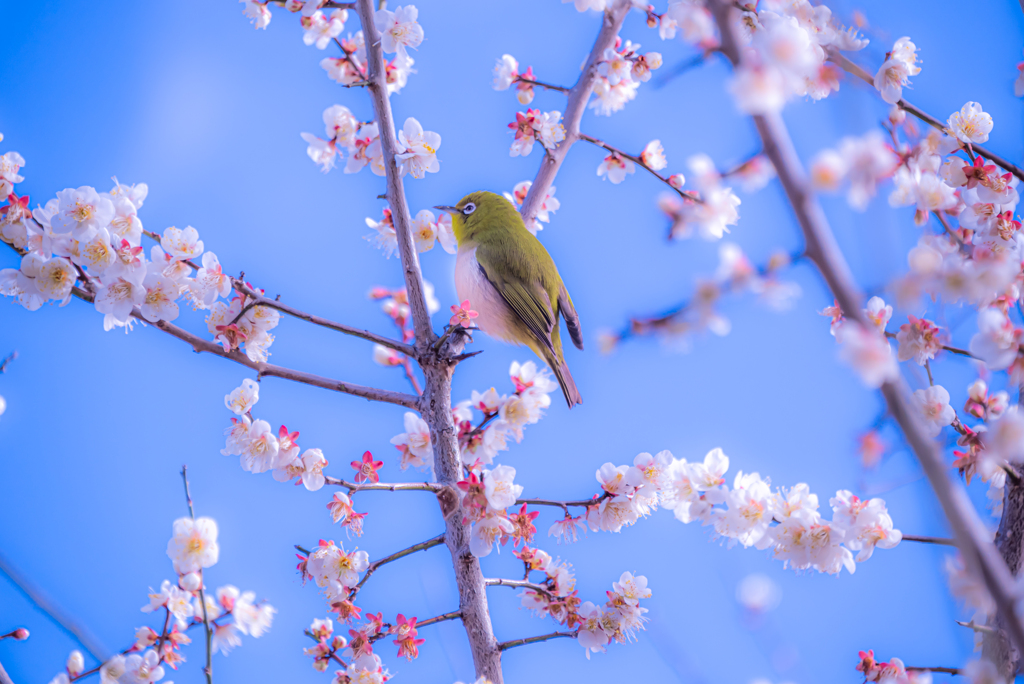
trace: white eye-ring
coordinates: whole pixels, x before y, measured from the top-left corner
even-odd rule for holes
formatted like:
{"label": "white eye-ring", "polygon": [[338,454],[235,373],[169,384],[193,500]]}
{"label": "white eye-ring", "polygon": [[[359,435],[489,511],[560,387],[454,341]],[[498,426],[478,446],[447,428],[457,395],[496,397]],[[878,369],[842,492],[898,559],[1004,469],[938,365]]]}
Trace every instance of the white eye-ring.
{"label": "white eye-ring", "polygon": [[474,212],[477,206],[471,202],[465,205],[462,211],[463,214],[468,216]]}

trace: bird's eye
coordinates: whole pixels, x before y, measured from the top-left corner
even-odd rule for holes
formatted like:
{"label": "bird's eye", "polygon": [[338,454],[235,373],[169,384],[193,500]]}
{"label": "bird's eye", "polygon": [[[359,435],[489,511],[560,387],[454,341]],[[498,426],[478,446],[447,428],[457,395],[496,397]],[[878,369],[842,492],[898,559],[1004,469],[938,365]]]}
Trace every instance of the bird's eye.
{"label": "bird's eye", "polygon": [[471,202],[466,204],[462,210],[462,213],[467,216],[471,214],[475,211],[476,207],[474,203]]}

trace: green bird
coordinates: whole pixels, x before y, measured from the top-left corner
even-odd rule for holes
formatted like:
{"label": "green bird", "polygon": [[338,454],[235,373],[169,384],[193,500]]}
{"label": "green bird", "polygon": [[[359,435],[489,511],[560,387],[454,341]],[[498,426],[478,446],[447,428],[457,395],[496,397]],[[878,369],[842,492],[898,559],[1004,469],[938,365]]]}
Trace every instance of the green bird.
{"label": "green bird", "polygon": [[583,339],[579,319],[567,290],[550,255],[538,239],[527,229],[521,216],[512,203],[500,195],[491,192],[482,191],[468,194],[456,206],[439,206],[434,208],[451,213],[453,231],[458,243],[455,282],[460,301],[469,300],[471,308],[480,314],[473,322],[490,336],[517,344],[524,344],[545,360],[559,382],[569,407],[582,403],[580,394],[564,359],[560,337],[559,318],[563,316],[570,336],[577,349],[583,350]]}

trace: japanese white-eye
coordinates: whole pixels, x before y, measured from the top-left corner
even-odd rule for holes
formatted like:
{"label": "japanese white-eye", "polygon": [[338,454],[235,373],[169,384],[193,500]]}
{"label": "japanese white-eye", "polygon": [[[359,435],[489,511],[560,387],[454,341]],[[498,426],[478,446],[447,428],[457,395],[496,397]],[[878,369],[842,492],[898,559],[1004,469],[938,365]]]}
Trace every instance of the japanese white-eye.
{"label": "japanese white-eye", "polygon": [[577,348],[584,349],[579,319],[568,292],[550,255],[538,239],[527,229],[521,216],[512,203],[500,195],[491,192],[481,191],[467,195],[456,206],[439,206],[434,208],[451,213],[453,231],[458,243],[455,282],[460,301],[469,300],[471,308],[480,314],[473,320],[485,333],[504,341],[526,345],[547,362],[560,384],[569,407],[582,403],[582,399],[564,359],[560,337],[560,317],[564,318],[570,337]]}

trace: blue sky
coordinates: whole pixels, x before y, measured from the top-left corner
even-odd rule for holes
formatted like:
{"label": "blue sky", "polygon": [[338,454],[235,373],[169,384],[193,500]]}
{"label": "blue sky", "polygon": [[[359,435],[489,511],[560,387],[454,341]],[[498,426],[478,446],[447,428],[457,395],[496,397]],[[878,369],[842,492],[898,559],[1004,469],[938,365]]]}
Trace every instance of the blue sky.
{"label": "blue sky", "polygon": [[[400,266],[367,245],[363,217],[380,215],[382,180],[370,174],[322,174],[306,157],[300,131],[321,131],[321,110],[338,102],[367,120],[371,109],[363,91],[340,89],[317,64],[325,54],[303,45],[296,18],[278,9],[267,31],[253,31],[236,3],[8,3],[0,9],[5,35],[0,151],[17,150],[28,160],[21,190],[41,204],[67,186],[147,182],[151,191],[139,216],[148,230],[192,224],[225,266],[296,307],[390,334],[389,322],[365,296],[371,285],[399,286]],[[215,661],[217,681],[329,681],[311,669],[302,629],[325,612],[321,597],[295,574],[291,545],[345,538],[325,513],[330,491],[312,493],[240,471],[235,459],[219,455],[229,417],[221,398],[251,373],[217,358],[193,355],[183,344],[151,329],[105,333],[100,315],[80,301],[29,313],[8,300],[0,304],[0,355],[17,348],[21,356],[0,379],[8,407],[0,422],[2,554],[113,649],[125,648],[144,619],[146,591],[174,573],[164,552],[173,519],[186,514],[178,471],[188,463],[197,513],[214,517],[220,526],[221,560],[206,577],[210,587],[230,583],[268,599],[279,611],[271,633]],[[573,294],[589,347],[566,354],[586,403],[570,413],[559,401],[503,458],[532,497],[577,498],[595,492],[594,472],[603,462],[629,463],[638,452],[666,449],[690,461],[721,445],[736,470],[760,472],[778,486],[806,482],[824,501],[838,489],[884,496],[897,527],[910,534],[947,535],[941,514],[913,458],[897,445],[880,470],[864,474],[854,454],[854,437],[876,418],[882,403],[839,364],[820,309],[831,302],[817,274],[804,264],[791,270],[804,295],[788,314],[771,313],[746,296],[723,303],[734,328],[727,338],[700,338],[685,356],[649,339],[629,342],[608,358],[597,353],[595,334],[687,298],[697,277],[714,273],[719,245],[696,240],[666,244],[664,219],[653,202],[662,189],[641,172],[616,187],[596,178],[599,150],[574,147],[555,182],[562,207],[541,235]],[[636,644],[617,645],[587,661],[580,646],[566,639],[510,651],[504,658],[507,681],[668,681],[716,683],[857,681],[856,652],[867,647],[915,665],[958,665],[971,655],[971,635],[952,621],[965,615],[945,591],[941,549],[903,543],[837,578],[790,572],[761,552],[726,547],[662,511],[618,535],[592,534],[575,546],[540,545],[574,564],[582,597],[598,601],[624,569],[646,575],[654,592],[648,628]],[[509,158],[507,123],[520,108],[513,95],[490,90],[493,60],[508,51],[545,81],[570,84],[599,27],[599,17],[550,1],[461,3],[419,3],[426,40],[415,55],[417,72],[393,103],[399,121],[411,115],[442,136],[441,173],[406,184],[412,210],[453,202],[474,189],[506,190],[534,174],[541,157]],[[834,2],[840,16],[865,11],[873,44],[856,58],[872,72],[896,37],[911,35],[925,63],[907,98],[940,118],[975,99],[996,119],[990,146],[1012,160],[1022,155],[1021,104],[1011,93],[1024,19],[1015,3],[944,3]],[[643,85],[636,100],[610,119],[585,116],[582,130],[630,151],[661,138],[673,172],[693,153],[706,152],[724,169],[759,149],[752,125],[737,114],[724,88],[727,66],[715,60],[659,89]],[[301,445],[322,447],[335,475],[349,475],[347,463],[367,449],[385,460],[384,480],[402,479],[389,439],[401,430],[403,410],[267,378],[257,415],[302,432]],[[852,213],[841,198],[825,198],[824,207],[863,287],[876,292],[905,268],[905,250],[918,239],[910,208],[894,211],[878,200],[863,214]],[[369,364],[370,345],[292,320],[281,321],[272,361],[354,382],[405,390],[399,373]],[[457,607],[447,550],[438,548],[380,570],[359,597],[367,610],[429,617]],[[845,135],[868,131],[886,114],[885,104],[859,84],[845,81],[839,94],[819,103],[797,102],[785,110],[797,147],[806,158]],[[0,660],[17,682],[49,681],[76,644],[0,579],[0,627],[28,626],[34,636],[26,643],[0,642]],[[366,494],[358,506],[370,513],[360,545],[374,558],[435,535],[443,528],[429,496]],[[799,234],[777,182],[754,195],[742,194],[741,219],[731,236],[758,263],[776,249],[798,250]],[[380,651],[401,680],[441,684],[473,678],[465,637],[457,622],[425,628],[420,660],[395,660],[390,645]],[[508,364],[530,353],[477,336],[482,354],[459,367],[453,396],[506,384]],[[782,604],[758,625],[745,619],[735,599],[736,585],[754,571],[781,585]],[[544,633],[554,626],[520,611],[513,592],[494,589],[489,600],[499,640]],[[662,43],[637,14],[628,18],[622,36],[662,52],[669,67],[693,54],[682,42]],[[421,259],[444,307],[454,302],[453,258],[436,248]],[[959,405],[975,372],[964,361],[946,360],[936,371]],[[201,682],[201,648],[194,644],[175,682]],[[488,577],[516,571],[511,553],[485,559]],[[562,95],[539,92],[534,107],[563,109]],[[202,315],[184,310],[180,324],[202,333]],[[954,340],[966,345],[971,322],[954,330]],[[949,308],[947,321],[970,320],[969,312]],[[17,265],[14,253],[0,251],[0,268]]]}

